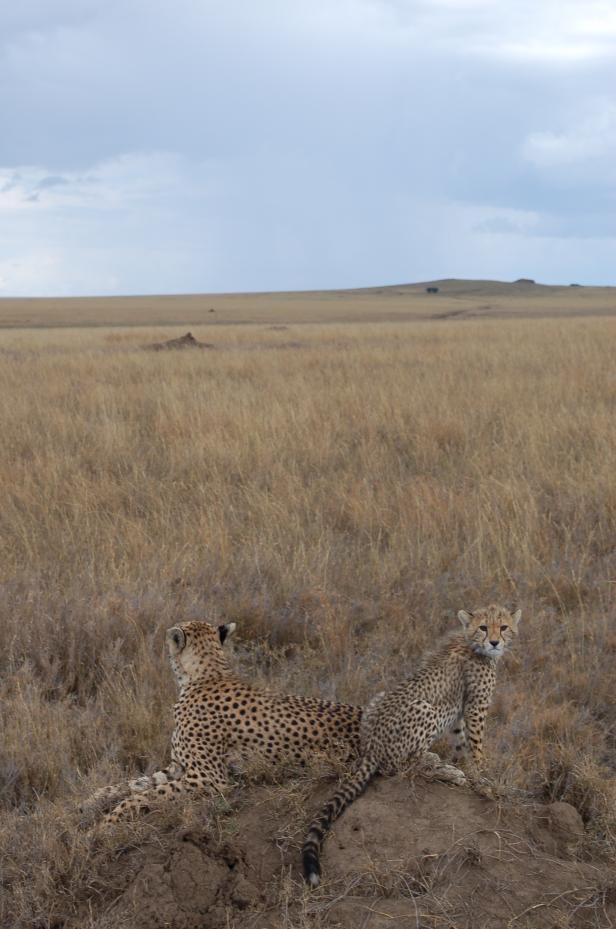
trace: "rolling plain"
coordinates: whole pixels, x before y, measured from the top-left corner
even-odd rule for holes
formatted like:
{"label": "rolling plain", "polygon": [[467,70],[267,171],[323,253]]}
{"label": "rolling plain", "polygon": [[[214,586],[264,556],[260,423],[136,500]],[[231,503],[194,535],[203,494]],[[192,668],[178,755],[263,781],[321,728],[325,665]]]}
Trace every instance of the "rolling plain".
{"label": "rolling plain", "polygon": [[[255,929],[411,929],[525,929],[616,926],[616,706],[613,695],[616,648],[616,289],[445,281],[429,296],[425,284],[320,293],[0,301],[0,868],[0,925],[9,929],[97,929],[156,926]],[[381,779],[341,820],[323,858],[329,879],[312,895],[302,887],[297,855],[310,814],[335,783],[330,772],[303,772],[280,784],[240,785],[225,803],[179,806],[102,833],[82,829],[77,805],[91,790],[167,763],[174,689],[163,651],[164,630],[183,618],[238,623],[235,661],[246,676],[275,688],[360,703],[406,676],[425,650],[456,624],[456,612],[495,601],[523,608],[519,642],[503,662],[486,738],[491,775],[520,796],[497,804],[464,791],[403,778]],[[182,335],[188,329],[210,349],[148,353],[143,347]]]}

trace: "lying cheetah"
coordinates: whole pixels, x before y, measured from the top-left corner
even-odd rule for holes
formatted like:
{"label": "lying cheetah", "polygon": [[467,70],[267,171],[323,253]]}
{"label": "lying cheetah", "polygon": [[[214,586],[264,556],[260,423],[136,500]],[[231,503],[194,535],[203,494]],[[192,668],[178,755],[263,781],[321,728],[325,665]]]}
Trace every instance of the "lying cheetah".
{"label": "lying cheetah", "polygon": [[216,627],[204,622],[187,622],[167,630],[167,646],[170,662],[179,690],[179,698],[174,708],[175,726],[172,737],[171,764],[164,770],[137,779],[123,786],[100,788],[81,810],[114,809],[104,818],[107,823],[113,823],[148,810],[153,800],[224,791],[228,784],[229,768],[239,760],[260,759],[272,765],[304,762],[318,754],[347,761],[359,755],[361,708],[297,696],[280,695],[244,683],[230,670],[221,646],[235,630],[234,622]]}
{"label": "lying cheetah", "polygon": [[403,771],[412,761],[418,761],[430,768],[434,777],[459,784],[466,782],[465,774],[457,767],[443,764],[438,755],[427,751],[433,742],[446,733],[453,733],[455,740],[454,762],[467,753],[467,734],[470,747],[469,781],[476,783],[481,765],[484,724],[496,681],[496,663],[516,634],[521,615],[520,609],[513,614],[501,607],[492,605],[471,613],[464,611],[457,613],[464,631],[452,634],[431,654],[425,658],[413,675],[390,692],[379,694],[365,710],[361,731],[362,759],[355,773],[345,780],[312,823],[303,847],[303,866],[306,879],[311,886],[318,886],[320,879],[320,852],[325,835],[339,816],[363,791],[377,773],[394,774]]}

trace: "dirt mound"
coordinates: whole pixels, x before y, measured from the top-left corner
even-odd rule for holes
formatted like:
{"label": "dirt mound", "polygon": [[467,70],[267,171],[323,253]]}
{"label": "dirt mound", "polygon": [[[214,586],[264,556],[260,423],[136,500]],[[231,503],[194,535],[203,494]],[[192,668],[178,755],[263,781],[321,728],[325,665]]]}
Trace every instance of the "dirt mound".
{"label": "dirt mound", "polygon": [[242,791],[231,810],[189,828],[151,829],[152,840],[128,848],[115,862],[127,877],[127,886],[96,925],[139,929],[335,929],[339,927],[370,929],[437,929],[552,929],[616,925],[616,894],[613,875],[605,864],[588,862],[590,846],[579,813],[566,803],[543,805],[494,803],[463,789],[399,778],[378,780],[338,823],[323,853],[323,884],[315,891],[306,890],[299,871],[299,851],[307,820],[333,788],[331,781],[306,801],[306,783],[282,788],[258,787]]}
{"label": "dirt mound", "polygon": [[200,342],[193,336],[191,332],[187,332],[184,336],[159,343],[153,343],[143,347],[147,350],[154,351],[179,350],[192,349],[213,349],[214,345],[210,343]]}

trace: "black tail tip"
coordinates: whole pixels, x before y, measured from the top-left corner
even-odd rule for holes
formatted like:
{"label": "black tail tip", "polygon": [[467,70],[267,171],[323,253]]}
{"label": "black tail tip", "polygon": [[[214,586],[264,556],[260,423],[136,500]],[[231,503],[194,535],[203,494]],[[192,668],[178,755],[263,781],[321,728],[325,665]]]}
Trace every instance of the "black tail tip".
{"label": "black tail tip", "polygon": [[318,886],[320,882],[320,867],[318,857],[312,849],[304,851],[303,858],[303,869],[306,882],[310,887],[314,888]]}

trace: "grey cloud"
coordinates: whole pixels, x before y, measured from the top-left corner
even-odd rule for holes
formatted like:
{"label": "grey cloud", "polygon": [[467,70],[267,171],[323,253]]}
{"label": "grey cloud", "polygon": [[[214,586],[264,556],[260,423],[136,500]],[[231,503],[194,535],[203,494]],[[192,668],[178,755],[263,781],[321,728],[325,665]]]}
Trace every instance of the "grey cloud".
{"label": "grey cloud", "polygon": [[7,193],[17,188],[21,179],[21,175],[17,172],[13,172],[11,177],[7,180],[4,183],[0,188],[0,193]]}
{"label": "grey cloud", "polygon": [[57,175],[47,175],[39,181],[36,185],[37,190],[42,190],[54,187],[67,185],[69,182],[67,178]]}
{"label": "grey cloud", "polygon": [[[0,168],[43,166],[25,195],[44,190],[38,210],[18,218],[19,237],[1,235],[4,218],[0,199],[0,249],[57,255],[49,268],[75,265],[65,256],[79,251],[82,267],[92,267],[92,286],[144,291],[329,286],[501,271],[511,278],[526,274],[515,262],[533,260],[533,278],[557,273],[554,240],[612,236],[608,193],[614,182],[611,156],[588,167],[586,156],[556,166],[543,163],[576,129],[596,100],[616,85],[616,58],[605,55],[615,39],[608,31],[583,36],[575,26],[577,4],[564,0],[558,14],[529,0],[495,3],[362,0],[340,4],[325,0],[264,0],[258,4],[204,0],[98,2],[28,2],[0,20],[0,104],[6,129],[0,139]],[[613,275],[613,261],[600,272],[595,259],[579,257],[581,279],[584,267],[606,279]],[[178,175],[155,159],[160,152],[175,153],[182,166]],[[134,158],[132,173],[107,167],[124,154]],[[537,227],[526,227],[513,217],[516,211],[537,213]],[[67,280],[67,288],[84,287],[83,277]],[[561,274],[571,275],[571,256],[566,256]],[[584,4],[587,20],[598,4]],[[523,250],[516,256],[505,236]],[[96,195],[83,196],[89,183]],[[552,54],[560,40],[562,56]]]}
{"label": "grey cloud", "polygon": [[479,233],[501,235],[515,235],[524,234],[527,228],[520,224],[516,223],[505,217],[500,217],[496,216],[482,221],[472,227],[473,231]]}

